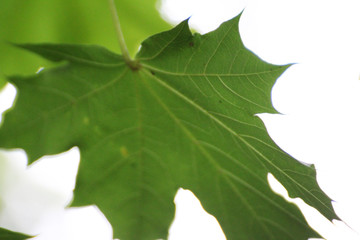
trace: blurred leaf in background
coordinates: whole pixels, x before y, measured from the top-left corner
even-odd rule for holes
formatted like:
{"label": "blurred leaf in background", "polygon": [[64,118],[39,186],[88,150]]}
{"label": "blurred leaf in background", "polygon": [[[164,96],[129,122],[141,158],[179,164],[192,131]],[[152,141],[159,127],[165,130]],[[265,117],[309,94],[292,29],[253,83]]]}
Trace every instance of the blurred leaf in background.
{"label": "blurred leaf in background", "polygon": [[27,236],[16,232],[12,232],[12,231],[6,229],[0,228],[0,240],[22,240],[27,239],[31,236]]}
{"label": "blurred leaf in background", "polygon": [[[27,74],[34,73],[41,66],[49,66],[52,64],[30,53],[25,54],[6,42],[21,43],[39,43],[44,42],[94,44],[101,45],[114,51],[119,51],[116,37],[107,1],[101,0],[88,1],[86,0],[34,0],[30,1],[16,0],[2,0],[0,6],[0,50],[1,54],[0,63],[0,89],[6,82],[4,75],[21,74]],[[117,0],[116,3],[121,21],[123,30],[130,53],[134,56],[142,40],[149,36],[169,28],[169,25],[160,16],[156,8],[156,0]]]}

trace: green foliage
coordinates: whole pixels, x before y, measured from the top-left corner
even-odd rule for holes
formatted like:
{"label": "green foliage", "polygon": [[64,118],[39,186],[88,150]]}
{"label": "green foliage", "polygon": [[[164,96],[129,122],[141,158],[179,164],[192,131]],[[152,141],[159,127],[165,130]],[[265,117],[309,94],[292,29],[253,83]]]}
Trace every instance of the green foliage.
{"label": "green foliage", "polygon": [[6,229],[0,228],[0,240],[24,240],[30,238],[30,236],[24,235],[20,233],[14,232]]}
{"label": "green foliage", "polygon": [[[112,21],[108,7],[107,1],[69,0],[33,0],[29,1],[17,0],[2,0],[0,10],[0,50],[1,54],[0,63],[0,74],[4,73],[7,75],[17,73],[31,74],[37,70],[40,66],[49,66],[48,62],[44,61],[40,58],[30,54],[25,54],[17,49],[12,48],[7,42],[39,42],[97,44],[104,46],[112,50],[118,50],[116,38]],[[126,23],[123,27],[128,45],[131,54],[135,54],[141,41],[151,35],[170,27],[160,16],[155,7],[156,0],[117,0],[118,10],[122,20]],[[4,77],[0,76],[0,89],[5,82]]]}
{"label": "green foliage", "polygon": [[270,93],[275,80],[290,66],[276,66],[264,62],[245,48],[239,36],[237,17],[221,25],[216,31],[203,35],[192,35],[186,21],[169,31],[158,34],[145,40],[136,58],[140,65],[138,70],[131,70],[121,57],[99,46],[71,45],[29,44],[20,46],[52,61],[64,64],[28,77],[12,77],[8,79],[19,89],[15,108],[6,114],[0,133],[0,147],[25,149],[31,163],[43,155],[59,153],[76,145],[80,148],[81,160],[74,197],[73,206],[96,204],[110,221],[114,229],[114,236],[123,240],[130,240],[166,238],[169,226],[174,216],[174,196],[179,187],[192,190],[200,200],[206,210],[218,219],[228,239],[306,239],[319,236],[307,224],[298,208],[273,192],[267,183],[267,174],[272,173],[287,189],[291,197],[299,197],[318,210],[329,219],[336,219],[330,200],[317,185],[314,167],[303,165],[281,150],[270,138],[263,123],[255,114],[262,113],[277,113],[271,103]]}

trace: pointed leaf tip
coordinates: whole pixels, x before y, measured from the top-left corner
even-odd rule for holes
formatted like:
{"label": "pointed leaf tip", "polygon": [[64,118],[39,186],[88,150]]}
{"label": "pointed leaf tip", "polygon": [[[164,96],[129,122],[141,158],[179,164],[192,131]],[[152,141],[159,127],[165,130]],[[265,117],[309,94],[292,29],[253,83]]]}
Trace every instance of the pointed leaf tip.
{"label": "pointed leaf tip", "polygon": [[32,238],[31,236],[16,232],[8,230],[9,229],[0,228],[0,240],[23,240]]}

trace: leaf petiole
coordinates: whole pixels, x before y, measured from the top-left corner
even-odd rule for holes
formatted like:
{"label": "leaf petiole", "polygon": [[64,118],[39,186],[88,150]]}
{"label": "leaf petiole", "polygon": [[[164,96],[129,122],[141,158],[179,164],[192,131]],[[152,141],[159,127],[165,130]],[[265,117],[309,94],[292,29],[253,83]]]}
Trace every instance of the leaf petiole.
{"label": "leaf petiole", "polygon": [[126,44],[123,33],[121,29],[121,27],[116,7],[114,0],[109,0],[109,5],[113,21],[116,31],[119,45],[123,56],[125,61],[130,68],[134,70],[140,69],[138,68],[140,67],[139,63],[131,58],[128,50]]}

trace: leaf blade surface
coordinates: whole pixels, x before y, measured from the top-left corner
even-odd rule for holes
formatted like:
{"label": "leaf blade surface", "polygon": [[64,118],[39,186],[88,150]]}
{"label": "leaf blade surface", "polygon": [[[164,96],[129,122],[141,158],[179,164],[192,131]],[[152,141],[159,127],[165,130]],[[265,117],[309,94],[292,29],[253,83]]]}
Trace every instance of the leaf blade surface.
{"label": "leaf blade surface", "polygon": [[179,186],[192,190],[201,201],[205,209],[218,219],[228,239],[305,239],[318,236],[307,224],[299,210],[271,191],[267,181],[267,174],[272,173],[288,190],[290,197],[300,197],[330,219],[337,218],[331,206],[331,201],[316,184],[315,168],[303,165],[277,147],[268,135],[265,126],[256,114],[265,112],[276,113],[271,103],[271,89],[276,80],[288,66],[274,66],[262,61],[244,47],[238,33],[238,18],[234,18],[220,26],[216,31],[202,36],[198,34],[192,35],[186,21],[169,31],[156,35],[146,40],[136,58],[142,67],[134,72],[126,66],[121,57],[99,47],[68,45],[22,45],[27,49],[37,53],[53,61],[67,61],[65,65],[28,77],[14,77],[10,79],[20,90],[15,109],[5,116],[5,122],[0,132],[0,147],[24,147],[31,162],[43,155],[61,152],[78,145],[82,154],[73,205],[97,204],[113,225],[115,237],[123,239],[148,239],[165,238],[174,213],[173,198]]}

